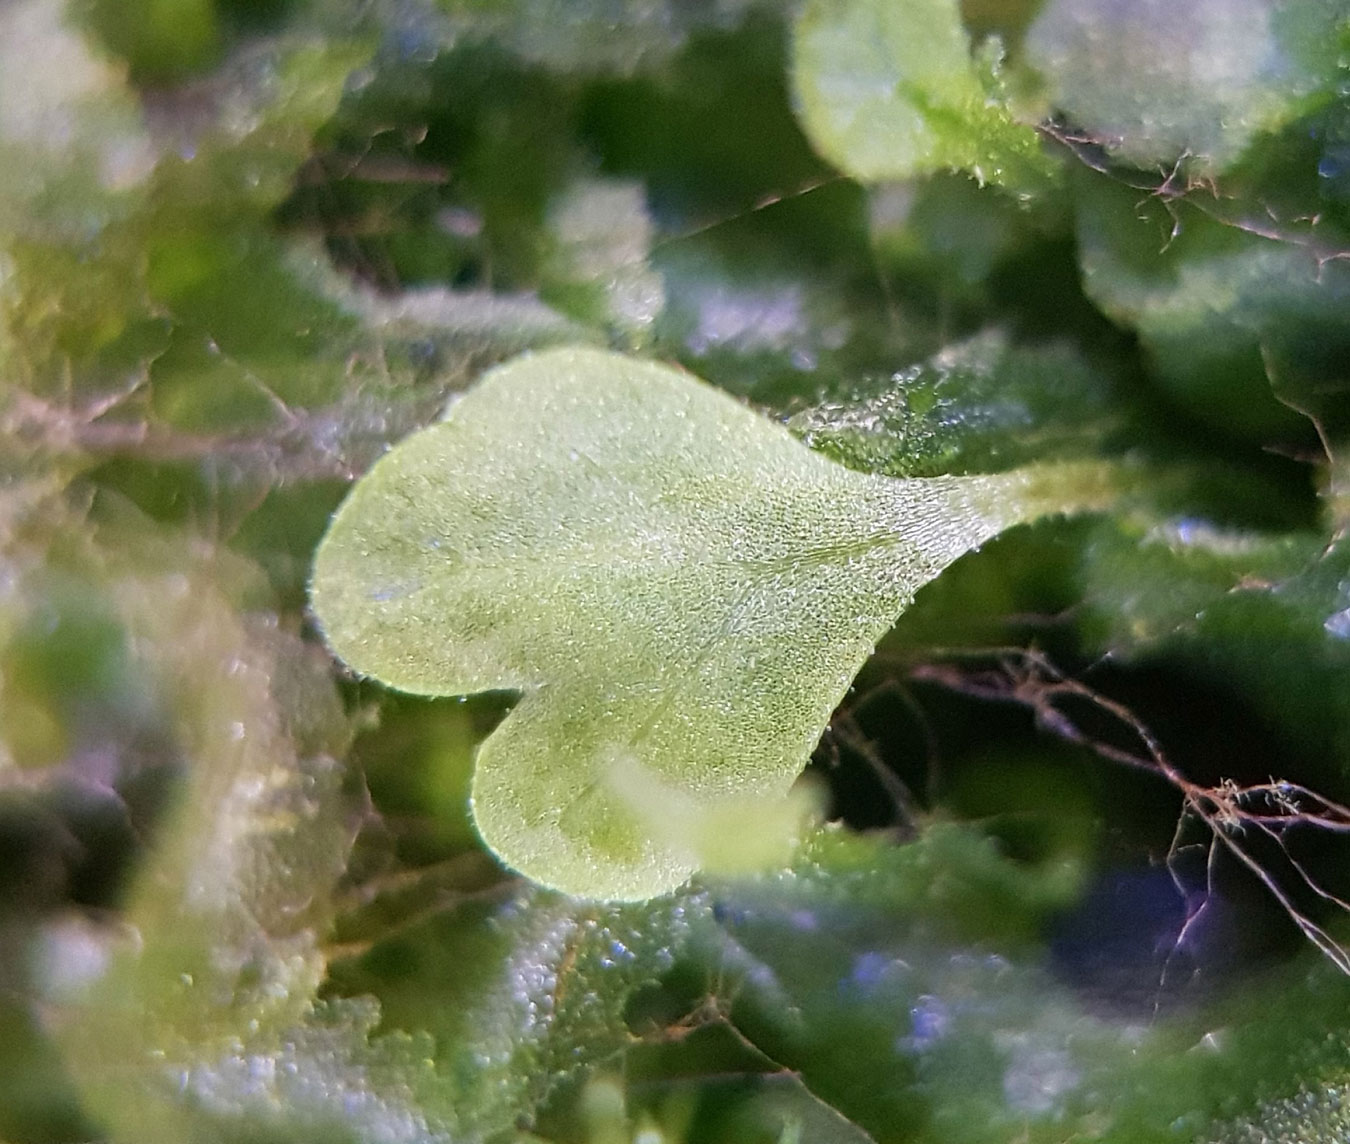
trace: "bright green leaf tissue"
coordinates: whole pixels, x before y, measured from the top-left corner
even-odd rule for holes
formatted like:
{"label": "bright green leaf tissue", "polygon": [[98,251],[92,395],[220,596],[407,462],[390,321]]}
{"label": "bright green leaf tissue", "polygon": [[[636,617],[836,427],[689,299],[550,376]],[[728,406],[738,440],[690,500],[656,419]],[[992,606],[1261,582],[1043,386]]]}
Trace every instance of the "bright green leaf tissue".
{"label": "bright green leaf tissue", "polygon": [[781,803],[862,662],[918,588],[952,561],[1016,521],[1102,499],[1099,469],[1025,470],[992,476],[897,480],[852,472],[804,448],[783,429],[688,375],[659,365],[588,349],[565,349],[519,358],[492,372],[437,423],[407,439],[373,467],[338,512],[316,558],[311,601],[331,646],[353,668],[398,689],[430,695],[517,689],[522,700],[480,749],[472,791],[479,832],[505,863],[543,884],[582,896],[631,900],[669,891],[705,862],[710,823],[720,837],[784,829]]}
{"label": "bright green leaf tissue", "polygon": [[794,29],[793,78],[801,122],[818,151],[849,174],[864,181],[906,178],[943,170],[964,170],[983,182],[1021,187],[1042,181],[1049,173],[1034,127],[1016,120],[1005,98],[998,47],[974,60],[955,0],[807,0]]}

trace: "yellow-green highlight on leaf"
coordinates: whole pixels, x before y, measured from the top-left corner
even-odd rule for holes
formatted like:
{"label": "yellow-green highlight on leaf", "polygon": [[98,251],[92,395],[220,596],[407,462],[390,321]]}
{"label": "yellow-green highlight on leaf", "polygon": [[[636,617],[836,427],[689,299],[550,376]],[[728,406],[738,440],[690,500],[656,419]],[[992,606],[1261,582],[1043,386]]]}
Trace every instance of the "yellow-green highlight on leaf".
{"label": "yellow-green highlight on leaf", "polygon": [[965,171],[977,179],[1024,191],[1046,181],[1051,170],[1033,126],[1016,120],[1002,90],[998,49],[974,59],[956,0],[806,0],[794,28],[793,77],[799,117],[815,149],[845,172],[864,181],[900,179],[946,170]]}
{"label": "yellow-green highlight on leaf", "polygon": [[990,476],[897,480],[851,471],[807,449],[782,428],[678,369],[591,349],[567,348],[523,356],[491,372],[436,423],[405,440],[370,469],[337,513],[316,557],[311,602],[331,646],[353,669],[403,691],[436,695],[515,689],[521,701],[479,750],[472,807],[480,834],[505,863],[540,883],[586,898],[641,899],[673,889],[702,864],[700,831],[679,828],[701,812],[728,832],[748,830],[785,797],[853,676],[918,588],[954,560],[1017,521],[1106,500],[1108,483],[1098,466],[1031,469]]}

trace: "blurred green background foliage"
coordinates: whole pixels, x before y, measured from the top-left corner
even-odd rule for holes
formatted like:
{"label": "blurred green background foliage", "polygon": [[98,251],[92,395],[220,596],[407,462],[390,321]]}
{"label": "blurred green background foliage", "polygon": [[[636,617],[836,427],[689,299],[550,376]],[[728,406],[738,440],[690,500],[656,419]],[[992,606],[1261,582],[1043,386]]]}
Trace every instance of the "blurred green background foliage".
{"label": "blurred green background foliage", "polygon": [[[817,1141],[1318,1143],[1344,1136],[1350,1054],[1344,803],[1350,802],[1350,16],[1342,0],[967,0],[697,0],[14,0],[0,7],[0,1142],[91,1141]],[[313,550],[352,479],[491,366],[530,348],[606,346],[690,368],[852,468],[901,476],[994,472],[1043,460],[1111,459],[1139,475],[1117,512],[1014,528],[930,583],[881,644],[834,718],[810,768],[827,818],[786,866],[753,878],[699,878],[674,895],[616,908],[534,890],[496,865],[474,837],[466,801],[474,751],[515,697],[420,700],[350,677],[326,653],[305,606]]]}

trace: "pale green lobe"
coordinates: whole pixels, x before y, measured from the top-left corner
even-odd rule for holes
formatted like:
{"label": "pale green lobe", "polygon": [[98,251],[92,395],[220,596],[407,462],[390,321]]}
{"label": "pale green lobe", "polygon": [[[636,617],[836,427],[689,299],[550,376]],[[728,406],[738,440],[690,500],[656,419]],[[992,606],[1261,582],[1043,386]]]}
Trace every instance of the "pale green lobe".
{"label": "pale green lobe", "polygon": [[[917,589],[953,560],[1019,520],[1103,496],[1096,469],[902,481],[854,472],[825,459],[735,400],[676,369],[590,349],[570,348],[521,357],[493,371],[449,409],[444,420],[410,436],[376,464],[339,510],[316,557],[312,604],[332,647],[352,668],[397,689],[434,696],[514,689],[521,700],[479,751],[473,788],[474,816],[484,839],[506,864],[545,885],[585,897],[638,900],[679,886],[699,864],[698,846],[681,828],[691,809],[777,803],[785,796],[858,669]],[[1066,493],[1087,472],[1083,491]]]}
{"label": "pale green lobe", "polygon": [[1041,183],[1049,171],[1034,128],[1016,120],[1003,93],[997,52],[976,64],[956,0],[806,0],[793,27],[793,80],[800,119],[816,150],[847,173],[864,181],[902,179],[943,170],[964,170],[983,182],[1030,187]]}
{"label": "pale green lobe", "polygon": [[1077,128],[1086,131],[1121,161],[1145,168],[1173,165],[1182,156],[1193,169],[1212,175],[1233,165],[1253,141],[1324,102],[1342,66],[1338,43],[1348,10],[1339,0],[1193,0],[1047,0],[1027,34],[1025,46],[1028,62],[1043,74],[1053,102]]}

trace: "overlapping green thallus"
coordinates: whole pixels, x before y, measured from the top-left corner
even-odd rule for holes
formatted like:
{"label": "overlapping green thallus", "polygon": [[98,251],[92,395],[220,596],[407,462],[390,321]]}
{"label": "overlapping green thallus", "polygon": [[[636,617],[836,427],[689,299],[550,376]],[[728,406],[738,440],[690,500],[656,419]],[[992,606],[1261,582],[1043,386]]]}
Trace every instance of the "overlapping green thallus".
{"label": "overlapping green thallus", "polygon": [[870,182],[907,178],[942,170],[966,171],[977,179],[1026,192],[1047,185],[1054,176],[1032,124],[1017,121],[1008,103],[999,51],[982,50],[982,62],[975,61],[957,0],[805,0],[794,21],[792,76],[799,120],[818,152],[855,178]]}
{"label": "overlapping green thallus", "polygon": [[899,480],[854,472],[824,458],[722,392],[674,368],[590,349],[571,348],[523,356],[489,373],[436,423],[400,443],[360,480],[330,526],[316,558],[311,600],[329,643],[352,668],[400,690],[433,695],[519,690],[521,701],[479,750],[473,789],[475,819],[484,839],[505,863],[541,883],[583,897],[638,900],[675,888],[700,865],[702,820],[735,830],[737,814],[782,801],[861,664],[919,587],[960,556],[1016,522],[1108,500],[1110,481],[1100,465],[1057,466],[984,476]]}

